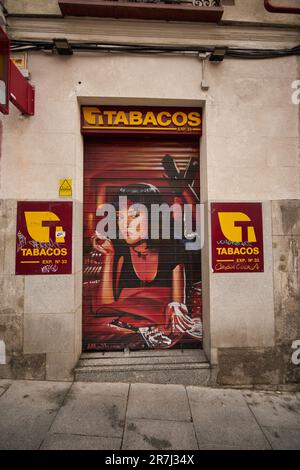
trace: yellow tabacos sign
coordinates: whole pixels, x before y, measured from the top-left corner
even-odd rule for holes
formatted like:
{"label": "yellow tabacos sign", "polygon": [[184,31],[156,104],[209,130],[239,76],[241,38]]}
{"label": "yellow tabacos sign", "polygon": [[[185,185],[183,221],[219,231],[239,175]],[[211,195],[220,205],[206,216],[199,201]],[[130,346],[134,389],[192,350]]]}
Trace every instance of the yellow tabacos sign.
{"label": "yellow tabacos sign", "polygon": [[243,247],[239,248],[216,248],[218,255],[221,256],[226,255],[224,256],[230,255],[228,256],[237,255],[259,255],[260,251],[258,247]]}
{"label": "yellow tabacos sign", "polygon": [[200,134],[202,121],[200,109],[186,108],[182,109],[174,108],[130,108],[124,107],[114,108],[95,106],[82,106],[82,131],[118,131],[127,132],[141,130],[152,132],[163,131],[167,132],[194,133]]}
{"label": "yellow tabacos sign", "polygon": [[65,256],[69,253],[68,252],[67,248],[46,248],[48,249],[40,248],[42,249],[35,248],[31,249],[27,248],[22,248],[21,251],[23,256]]}

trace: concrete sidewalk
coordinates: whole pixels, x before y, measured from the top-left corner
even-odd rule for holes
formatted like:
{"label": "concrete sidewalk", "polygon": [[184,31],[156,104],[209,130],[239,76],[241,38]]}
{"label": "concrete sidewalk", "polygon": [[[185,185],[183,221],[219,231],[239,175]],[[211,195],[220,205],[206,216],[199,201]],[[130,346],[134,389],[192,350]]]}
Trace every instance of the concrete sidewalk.
{"label": "concrete sidewalk", "polygon": [[175,385],[84,383],[21,381],[0,380],[0,449],[49,449],[158,450],[235,449],[300,449],[300,394],[269,392],[246,391]]}

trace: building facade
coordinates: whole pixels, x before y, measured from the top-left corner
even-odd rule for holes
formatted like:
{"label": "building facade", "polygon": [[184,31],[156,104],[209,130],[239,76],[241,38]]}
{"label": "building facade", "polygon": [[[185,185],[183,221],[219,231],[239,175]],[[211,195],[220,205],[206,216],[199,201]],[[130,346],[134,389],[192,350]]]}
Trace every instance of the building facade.
{"label": "building facade", "polygon": [[[70,381],[83,351],[78,378],[95,378],[93,364],[102,380],[175,381],[231,386],[298,388],[300,376],[300,198],[299,117],[300,60],[299,56],[300,14],[267,12],[263,0],[241,0],[192,4],[146,3],[147,10],[141,17],[142,2],[129,2],[124,10],[105,10],[113,2],[39,1],[5,1],[6,31],[11,40],[11,54],[35,88],[35,116],[23,115],[12,105],[8,116],[3,116],[0,167],[0,338],[5,352],[0,369],[0,377]],[[158,248],[161,263],[152,276],[148,269],[156,260],[156,249],[137,255],[132,248],[121,253],[111,275],[117,278],[111,299],[108,286],[99,301],[107,266],[103,264],[104,255],[93,237],[99,220],[96,210],[123,192],[135,202],[145,202],[150,187],[157,188],[163,202],[191,203],[202,215],[200,231],[204,242],[200,250],[181,252],[176,243]],[[178,324],[166,326],[164,308],[172,303],[169,320]],[[53,224],[53,237],[42,238],[42,232]],[[140,201],[132,196],[133,185],[143,192]],[[173,292],[184,278],[184,294]],[[296,7],[298,2],[282,0],[281,5]],[[143,275],[137,270],[143,259],[147,266]],[[187,305],[188,314],[177,305]],[[39,235],[33,233],[38,225]]]}

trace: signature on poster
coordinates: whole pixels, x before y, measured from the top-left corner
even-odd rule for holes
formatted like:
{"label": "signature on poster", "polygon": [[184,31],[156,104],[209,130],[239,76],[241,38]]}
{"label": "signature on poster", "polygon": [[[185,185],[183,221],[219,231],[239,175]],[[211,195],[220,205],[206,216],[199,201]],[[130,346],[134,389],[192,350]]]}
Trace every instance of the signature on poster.
{"label": "signature on poster", "polygon": [[217,245],[221,245],[238,246],[236,247],[240,246],[245,247],[243,246],[249,247],[253,246],[251,245],[253,244],[247,241],[241,242],[235,242],[225,239],[227,240],[221,240],[217,241]]}
{"label": "signature on poster", "polygon": [[17,246],[17,252],[19,252],[25,245],[26,247],[27,242],[26,238],[22,233],[21,231],[18,231],[17,235],[18,239]]}
{"label": "signature on poster", "polygon": [[220,271],[224,270],[229,271],[259,271],[259,265],[258,263],[252,264],[229,264],[218,263],[215,267],[215,271]]}
{"label": "signature on poster", "polygon": [[41,269],[42,273],[43,273],[46,274],[44,273],[57,272],[58,270],[58,265],[56,265],[50,264],[52,265],[47,265],[42,267]]}

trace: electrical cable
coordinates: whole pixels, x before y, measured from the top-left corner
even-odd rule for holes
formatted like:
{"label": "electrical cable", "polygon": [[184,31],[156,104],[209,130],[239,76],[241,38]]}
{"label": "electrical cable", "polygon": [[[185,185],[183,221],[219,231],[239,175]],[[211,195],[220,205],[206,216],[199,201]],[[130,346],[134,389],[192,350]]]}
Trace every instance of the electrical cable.
{"label": "electrical cable", "polygon": [[[147,45],[143,44],[139,45],[116,43],[103,43],[93,42],[91,43],[69,42],[70,46],[74,52],[89,52],[112,53],[155,54],[184,54],[197,55],[200,53],[205,53],[212,54],[216,46],[195,46]],[[272,59],[276,58],[300,55],[300,45],[287,49],[264,49],[228,47],[226,51],[225,57],[244,59]],[[11,39],[11,52],[37,51],[56,52],[52,41],[35,41]]]}

